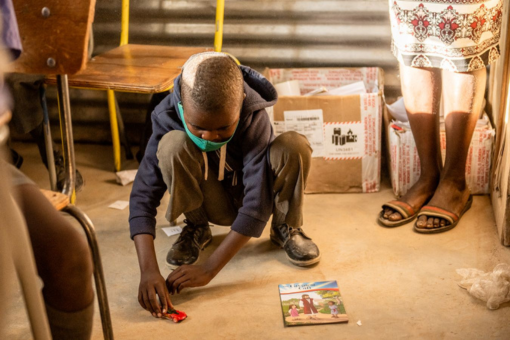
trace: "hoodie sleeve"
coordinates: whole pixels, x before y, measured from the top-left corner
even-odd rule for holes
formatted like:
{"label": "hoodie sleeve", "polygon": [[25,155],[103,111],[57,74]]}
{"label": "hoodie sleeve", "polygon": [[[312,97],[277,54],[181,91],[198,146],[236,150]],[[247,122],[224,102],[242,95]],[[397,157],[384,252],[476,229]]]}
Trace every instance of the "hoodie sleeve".
{"label": "hoodie sleeve", "polygon": [[136,234],[149,234],[155,237],[155,231],[157,208],[167,188],[158,165],[157,151],[159,142],[168,131],[159,124],[156,113],[152,112],[152,120],[153,132],[147,145],[144,157],[139,167],[133,186],[130,198],[130,215],[129,219],[130,227],[130,233],[132,240]]}
{"label": "hoodie sleeve", "polygon": [[244,133],[242,141],[243,163],[243,181],[245,188],[243,206],[239,209],[237,217],[232,226],[232,230],[244,235],[252,237],[260,237],[264,228],[267,223],[272,212],[273,203],[272,186],[270,179],[270,171],[268,159],[268,149],[272,140],[272,130],[268,115],[265,110],[256,111],[252,116],[252,121],[248,128]]}

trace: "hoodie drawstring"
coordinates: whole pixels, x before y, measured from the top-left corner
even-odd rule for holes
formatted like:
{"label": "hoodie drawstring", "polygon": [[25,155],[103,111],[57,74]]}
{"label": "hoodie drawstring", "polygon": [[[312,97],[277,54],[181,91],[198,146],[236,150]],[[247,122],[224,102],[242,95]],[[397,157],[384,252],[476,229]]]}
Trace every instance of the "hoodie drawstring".
{"label": "hoodie drawstring", "polygon": [[204,158],[205,167],[204,180],[207,180],[208,178],[208,158],[206,152],[202,152],[203,160]]}
{"label": "hoodie drawstring", "polygon": [[226,162],[227,144],[226,144],[222,146],[220,150],[220,158],[219,167],[218,174],[219,172],[218,179],[220,181],[222,181],[224,178],[225,166]]}
{"label": "hoodie drawstring", "polygon": [[[220,157],[219,168],[218,173],[219,173],[218,177],[218,181],[223,181],[224,179],[225,168],[226,164],[227,144],[226,144],[221,147],[220,152]],[[207,180],[208,178],[208,160],[207,153],[202,151],[202,155],[204,160],[205,166],[204,179]]]}
{"label": "hoodie drawstring", "polygon": [[235,170],[233,173],[232,182],[232,186],[237,186],[237,173]]}

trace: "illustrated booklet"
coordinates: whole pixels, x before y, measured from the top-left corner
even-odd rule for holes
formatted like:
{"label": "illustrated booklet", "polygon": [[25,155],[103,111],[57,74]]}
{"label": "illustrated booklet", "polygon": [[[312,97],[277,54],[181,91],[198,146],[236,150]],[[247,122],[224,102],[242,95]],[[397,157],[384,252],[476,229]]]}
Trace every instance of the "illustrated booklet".
{"label": "illustrated booklet", "polygon": [[312,282],[285,284],[279,285],[279,290],[282,310],[284,322],[284,326],[299,326],[319,324],[342,323],[348,322],[348,319],[339,289],[336,281],[322,281],[320,282]]}

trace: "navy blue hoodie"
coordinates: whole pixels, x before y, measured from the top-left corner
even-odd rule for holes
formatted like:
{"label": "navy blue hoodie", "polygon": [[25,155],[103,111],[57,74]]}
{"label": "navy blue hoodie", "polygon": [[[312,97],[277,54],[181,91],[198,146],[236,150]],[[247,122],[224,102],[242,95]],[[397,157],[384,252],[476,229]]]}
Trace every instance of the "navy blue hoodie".
{"label": "navy blue hoodie", "polygon": [[[244,191],[244,197],[236,219],[231,228],[238,233],[252,237],[260,236],[272,212],[273,205],[272,182],[271,171],[268,158],[268,148],[274,137],[269,118],[265,108],[273,106],[277,99],[276,91],[269,81],[256,71],[244,66],[240,66],[244,79],[244,89],[246,96],[242,107],[239,124],[232,139],[227,146],[227,162],[228,166],[225,173],[225,181],[235,176],[242,179],[242,183],[238,183]],[[152,114],[153,133],[147,145],[145,155],[141,163],[133,185],[130,200],[130,215],[129,219],[131,238],[138,234],[150,234],[155,238],[156,210],[167,189],[158,166],[157,151],[159,142],[164,135],[170,131],[175,130],[185,131],[181,120],[178,114],[177,104],[181,101],[179,77],[174,80],[174,91],[165,98],[155,109]],[[219,159],[217,152],[207,152],[209,167],[213,169],[218,169]]]}

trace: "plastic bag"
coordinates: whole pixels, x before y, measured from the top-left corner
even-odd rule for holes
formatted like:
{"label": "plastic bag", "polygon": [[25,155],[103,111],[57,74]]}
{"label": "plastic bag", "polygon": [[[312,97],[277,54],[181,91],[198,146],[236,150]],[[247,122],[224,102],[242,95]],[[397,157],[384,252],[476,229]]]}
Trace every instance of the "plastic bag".
{"label": "plastic bag", "polygon": [[466,289],[473,296],[479,299],[487,302],[487,308],[492,309],[490,310],[498,309],[501,304],[510,301],[510,265],[506,264],[498,264],[492,272],[486,272],[473,268],[457,269],[457,273],[463,277],[463,279],[459,284],[460,287]]}

